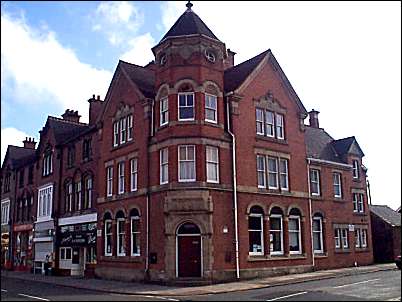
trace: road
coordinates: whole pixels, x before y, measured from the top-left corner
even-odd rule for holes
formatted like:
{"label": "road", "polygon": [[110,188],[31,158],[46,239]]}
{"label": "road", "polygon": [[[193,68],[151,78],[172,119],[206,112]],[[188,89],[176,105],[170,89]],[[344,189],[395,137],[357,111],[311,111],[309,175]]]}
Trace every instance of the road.
{"label": "road", "polygon": [[211,300],[216,301],[327,301],[366,301],[370,300],[387,301],[401,301],[401,270],[392,270],[365,274],[306,282],[302,283],[264,288],[260,289],[220,294],[198,296],[180,297],[166,297],[138,296],[115,294],[111,294],[94,291],[71,288],[38,282],[26,281],[10,278],[1,277],[1,301],[72,301],[76,300],[95,301],[205,301]]}

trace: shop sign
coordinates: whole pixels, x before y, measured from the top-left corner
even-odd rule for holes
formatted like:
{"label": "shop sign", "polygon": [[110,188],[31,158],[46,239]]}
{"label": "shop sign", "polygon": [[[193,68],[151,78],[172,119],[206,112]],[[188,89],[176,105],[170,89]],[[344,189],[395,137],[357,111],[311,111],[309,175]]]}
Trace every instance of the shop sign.
{"label": "shop sign", "polygon": [[31,224],[26,224],[22,225],[15,225],[13,229],[15,232],[28,231],[33,229],[33,225]]}
{"label": "shop sign", "polygon": [[93,223],[90,223],[75,225],[62,226],[59,233],[58,240],[60,246],[77,246],[96,245],[96,238],[97,222]]}

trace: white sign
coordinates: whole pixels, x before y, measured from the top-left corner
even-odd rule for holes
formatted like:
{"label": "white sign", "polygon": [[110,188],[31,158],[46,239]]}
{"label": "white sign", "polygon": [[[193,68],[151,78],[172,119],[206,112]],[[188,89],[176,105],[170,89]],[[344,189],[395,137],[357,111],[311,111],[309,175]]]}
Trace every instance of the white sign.
{"label": "white sign", "polygon": [[102,235],[102,230],[98,229],[97,232],[97,237],[101,237]]}
{"label": "white sign", "polygon": [[348,228],[349,226],[349,231],[353,232],[355,230],[355,226],[351,224],[349,224]]}

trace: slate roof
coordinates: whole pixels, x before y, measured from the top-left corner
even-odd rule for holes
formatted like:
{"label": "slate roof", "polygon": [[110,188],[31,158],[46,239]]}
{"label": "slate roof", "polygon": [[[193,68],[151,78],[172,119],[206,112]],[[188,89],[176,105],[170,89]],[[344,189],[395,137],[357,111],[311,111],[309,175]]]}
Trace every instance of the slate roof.
{"label": "slate roof", "polygon": [[227,69],[224,73],[224,88],[225,92],[229,92],[233,91],[238,88],[258,65],[268,53],[271,50],[268,50],[242,63]]}
{"label": "slate roof", "polygon": [[77,123],[65,120],[57,117],[49,116],[47,122],[49,126],[53,129],[55,137],[56,143],[58,145],[62,144],[68,140],[81,134],[86,131],[89,127],[89,125],[82,123]]}
{"label": "slate roof", "polygon": [[150,98],[154,98],[155,94],[155,87],[154,89],[155,81],[155,76],[154,72],[150,70],[140,66],[133,64],[120,60],[119,62],[120,66],[124,69],[132,81],[138,86],[139,90],[143,93],[145,97]]}
{"label": "slate roof", "polygon": [[333,142],[335,141],[324,129],[311,127],[306,125],[305,128],[305,136],[306,148],[307,156],[313,158],[331,161],[340,163],[344,163],[338,154],[333,146]]}
{"label": "slate roof", "polygon": [[12,145],[8,145],[7,152],[3,162],[3,166],[7,157],[10,161],[13,169],[14,168],[15,168],[22,165],[23,163],[33,159],[35,156],[35,149],[26,148]]}
{"label": "slate roof", "polygon": [[168,38],[169,37],[184,36],[186,35],[201,34],[219,41],[219,40],[202,20],[199,16],[190,9],[187,9],[179,18],[170,29],[164,36],[159,43]]}
{"label": "slate roof", "polygon": [[384,220],[384,221],[393,226],[401,226],[401,214],[395,211],[389,207],[385,205],[370,205],[370,211],[376,215]]}
{"label": "slate roof", "polygon": [[352,144],[355,140],[355,137],[353,136],[354,137],[350,137],[342,139],[337,140],[333,142],[333,145],[336,151],[340,154],[344,154],[348,152]]}

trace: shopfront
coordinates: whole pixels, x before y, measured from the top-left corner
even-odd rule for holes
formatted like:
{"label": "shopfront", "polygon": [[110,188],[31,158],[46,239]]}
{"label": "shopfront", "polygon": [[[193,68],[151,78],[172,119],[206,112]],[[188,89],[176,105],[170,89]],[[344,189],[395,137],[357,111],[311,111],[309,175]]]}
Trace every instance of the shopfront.
{"label": "shopfront", "polygon": [[61,219],[59,225],[57,235],[58,256],[59,262],[58,268],[62,275],[83,276],[92,276],[93,274],[96,262],[96,239],[97,231],[96,214],[90,214],[94,217],[86,217],[90,220],[95,219],[95,222],[89,222],[76,224],[60,225],[61,224],[69,223],[67,219]]}
{"label": "shopfront", "polygon": [[33,224],[23,224],[21,225],[15,225],[13,228],[13,234],[15,237],[14,242],[15,246],[13,250],[14,254],[14,269],[18,271],[31,271],[33,264],[33,252],[32,254],[33,246]]}

